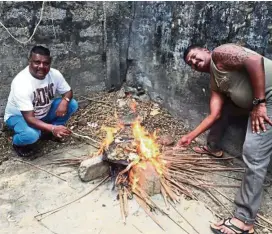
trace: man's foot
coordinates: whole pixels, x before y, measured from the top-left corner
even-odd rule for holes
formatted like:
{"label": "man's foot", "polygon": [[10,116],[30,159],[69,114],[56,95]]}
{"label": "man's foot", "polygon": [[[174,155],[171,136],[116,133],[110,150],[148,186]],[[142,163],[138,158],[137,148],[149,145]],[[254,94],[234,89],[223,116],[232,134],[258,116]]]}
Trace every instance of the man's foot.
{"label": "man's foot", "polygon": [[210,150],[207,146],[201,146],[199,147],[193,147],[192,150],[197,153],[201,154],[205,154],[215,157],[219,158],[223,157],[223,152],[222,150],[216,151],[214,151]]}
{"label": "man's foot", "polygon": [[223,220],[216,224],[211,224],[211,230],[216,234],[254,234],[254,232],[253,225],[249,225],[244,223],[243,222],[236,218],[228,218],[230,219]]}
{"label": "man's foot", "polygon": [[28,157],[32,156],[34,152],[33,153],[33,149],[29,146],[28,145],[24,146],[18,146],[14,144],[13,143],[13,148],[19,157]]}

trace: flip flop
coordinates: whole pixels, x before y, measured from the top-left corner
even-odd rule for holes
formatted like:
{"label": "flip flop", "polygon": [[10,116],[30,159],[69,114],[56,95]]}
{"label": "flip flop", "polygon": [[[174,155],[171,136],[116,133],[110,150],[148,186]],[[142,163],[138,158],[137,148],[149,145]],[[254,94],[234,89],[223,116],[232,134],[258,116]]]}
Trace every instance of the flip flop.
{"label": "flip flop", "polygon": [[25,158],[29,157],[33,155],[33,150],[26,146],[25,147],[14,145],[16,144],[11,145],[13,146],[13,148],[18,156],[21,157],[25,157]]}
{"label": "flip flop", "polygon": [[197,153],[201,154],[205,154],[215,157],[219,158],[223,157],[223,151],[219,151],[215,152],[210,151],[207,146],[202,146],[198,147],[193,147],[192,150]]}
{"label": "flip flop", "polygon": [[214,224],[210,224],[212,225],[210,227],[213,232],[213,233],[217,234],[221,234],[224,232],[221,232],[221,227],[224,226],[231,230],[236,234],[254,234],[254,229],[252,228],[251,230],[245,231],[243,230],[231,223],[231,218],[227,218],[229,219],[225,219],[222,225],[218,226]]}

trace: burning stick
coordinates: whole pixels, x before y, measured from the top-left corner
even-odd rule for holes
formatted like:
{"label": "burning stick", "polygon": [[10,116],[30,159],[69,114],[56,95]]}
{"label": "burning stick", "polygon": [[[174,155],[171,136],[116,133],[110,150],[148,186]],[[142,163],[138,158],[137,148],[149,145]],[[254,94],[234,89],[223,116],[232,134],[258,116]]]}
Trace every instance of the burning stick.
{"label": "burning stick", "polygon": [[131,167],[133,167],[137,162],[134,161],[130,163],[125,169],[120,172],[116,178],[115,184],[117,185],[118,184],[118,180],[120,180],[120,177],[131,169]]}

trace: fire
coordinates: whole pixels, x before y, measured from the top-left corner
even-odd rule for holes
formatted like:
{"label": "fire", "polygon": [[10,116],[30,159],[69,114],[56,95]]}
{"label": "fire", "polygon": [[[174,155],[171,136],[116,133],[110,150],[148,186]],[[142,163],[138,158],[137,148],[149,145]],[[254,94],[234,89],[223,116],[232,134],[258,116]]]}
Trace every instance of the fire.
{"label": "fire", "polygon": [[139,143],[138,146],[138,154],[144,159],[156,158],[158,157],[160,153],[158,144],[155,142],[156,138],[148,133],[140,124],[139,120],[136,119],[132,126],[132,129],[135,140]]}
{"label": "fire", "polygon": [[[134,140],[132,143],[132,149],[135,150],[138,156],[137,159],[133,159],[133,162],[139,167],[145,170],[146,168],[146,163],[149,162],[153,165],[159,175],[162,175],[166,164],[160,157],[160,149],[159,144],[155,141],[157,140],[156,131],[152,134],[148,133],[148,131],[141,125],[140,121],[140,117],[137,117],[131,126],[133,137],[134,135]],[[105,127],[101,128],[107,132],[106,137],[101,146],[99,150],[98,154],[100,154],[107,150],[110,145],[115,139],[115,134],[121,129],[125,127],[120,121],[116,128]],[[136,174],[135,176],[132,172],[130,178],[132,187],[135,187],[139,179]],[[136,108],[137,104],[135,100],[131,99],[130,106],[133,112],[136,112]],[[115,111],[115,118],[118,119],[117,113]]]}
{"label": "fire", "polygon": [[152,135],[148,133],[140,123],[138,119],[136,119],[132,126],[132,130],[134,137],[134,138],[137,143],[137,153],[138,153],[141,160],[141,165],[137,165],[143,167],[144,164],[145,166],[146,161],[150,161],[153,165],[158,173],[161,175],[163,171],[165,164],[159,157],[160,155],[160,149],[158,143],[156,142],[157,136],[156,138],[156,133],[155,131]]}
{"label": "fire", "polygon": [[122,126],[123,125],[119,125],[119,126],[115,128],[109,127],[104,127],[103,125],[102,130],[106,131],[106,137],[102,143],[100,148],[97,154],[98,154],[98,155],[103,153],[103,151],[108,149],[109,145],[114,141],[114,133],[115,135],[118,131]]}

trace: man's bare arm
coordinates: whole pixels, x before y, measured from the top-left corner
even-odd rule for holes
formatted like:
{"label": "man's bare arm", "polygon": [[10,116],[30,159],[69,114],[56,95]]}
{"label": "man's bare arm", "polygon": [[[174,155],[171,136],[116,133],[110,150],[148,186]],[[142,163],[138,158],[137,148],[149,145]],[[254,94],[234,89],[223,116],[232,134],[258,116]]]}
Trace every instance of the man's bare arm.
{"label": "man's bare arm", "polygon": [[192,140],[204,132],[212,126],[219,117],[220,119],[222,108],[224,103],[224,99],[223,95],[214,91],[213,90],[211,94],[210,105],[210,114],[191,132],[181,138],[178,142],[176,148],[187,146],[192,142]]}
{"label": "man's bare arm", "polygon": [[43,131],[52,132],[53,135],[57,137],[63,137],[68,136],[72,133],[71,132],[67,127],[60,125],[56,125],[48,124],[39,119],[35,118],[34,113],[33,111],[23,111],[21,112],[26,122],[32,127]]}
{"label": "man's bare arm", "polygon": [[35,119],[34,112],[35,111],[21,111],[22,114],[25,120],[30,126],[40,130],[48,131],[48,132],[52,131],[52,129],[53,125],[52,124],[48,124],[44,122],[43,121],[36,118]]}
{"label": "man's bare arm", "polygon": [[224,98],[223,95],[214,91],[211,91],[210,108],[210,114],[201,122],[199,126],[190,133],[190,135],[193,139],[203,133],[212,126],[215,122],[217,120],[220,118],[224,102]]}
{"label": "man's bare arm", "polygon": [[62,93],[62,97],[66,97],[70,99],[70,101],[73,97],[73,91],[71,90],[67,92],[63,94]]}

